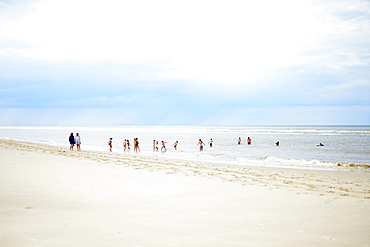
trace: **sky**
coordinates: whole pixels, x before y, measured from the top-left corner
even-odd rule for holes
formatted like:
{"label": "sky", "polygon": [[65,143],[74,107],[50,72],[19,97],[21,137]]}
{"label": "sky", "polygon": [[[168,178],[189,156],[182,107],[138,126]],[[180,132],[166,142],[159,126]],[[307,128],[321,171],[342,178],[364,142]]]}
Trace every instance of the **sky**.
{"label": "sky", "polygon": [[234,0],[155,0],[16,0],[8,1],[0,0],[0,126],[34,126],[163,125],[370,125],[370,0],[262,0],[256,1]]}

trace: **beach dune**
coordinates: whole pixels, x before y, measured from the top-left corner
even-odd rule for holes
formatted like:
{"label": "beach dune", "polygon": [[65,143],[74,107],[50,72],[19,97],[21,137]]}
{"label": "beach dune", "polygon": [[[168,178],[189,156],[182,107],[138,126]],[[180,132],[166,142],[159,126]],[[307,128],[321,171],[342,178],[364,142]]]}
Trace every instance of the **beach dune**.
{"label": "beach dune", "polygon": [[276,246],[370,246],[370,174],[365,172],[323,171],[250,167],[241,167],[219,164],[134,155],[86,151],[70,152],[68,148],[5,140],[0,140],[0,246]]}

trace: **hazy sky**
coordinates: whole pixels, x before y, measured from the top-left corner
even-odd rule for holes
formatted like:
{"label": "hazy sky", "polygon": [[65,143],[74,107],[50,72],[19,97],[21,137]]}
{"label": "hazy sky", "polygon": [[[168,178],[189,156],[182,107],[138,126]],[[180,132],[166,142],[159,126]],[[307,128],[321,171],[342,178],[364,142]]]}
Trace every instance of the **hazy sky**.
{"label": "hazy sky", "polygon": [[194,124],[199,125],[352,124],[370,124],[370,2],[366,0],[323,0],[305,1],[295,0],[223,1],[207,0],[185,1],[167,0],[128,1],[112,0],[20,0],[0,1],[0,125],[141,125],[145,124],[176,125]]}

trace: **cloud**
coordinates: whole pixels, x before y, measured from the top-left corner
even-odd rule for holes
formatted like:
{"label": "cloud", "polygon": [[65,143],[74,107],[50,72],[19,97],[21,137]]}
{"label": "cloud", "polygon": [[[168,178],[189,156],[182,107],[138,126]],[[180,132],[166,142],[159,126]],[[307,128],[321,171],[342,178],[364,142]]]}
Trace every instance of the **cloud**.
{"label": "cloud", "polygon": [[[205,123],[222,123],[249,124],[253,118],[255,123],[275,123],[312,122],[309,116],[303,117],[299,115],[301,109],[315,109],[307,111],[315,121],[325,123],[332,122],[323,119],[334,114],[339,123],[346,122],[335,108],[350,106],[368,113],[370,66],[370,3],[366,1],[322,1],[318,0],[296,1],[291,0],[233,1],[144,1],[35,0],[31,1],[0,1],[0,109],[10,109],[25,114],[21,108],[35,114],[35,121],[53,122],[43,115],[54,116],[69,113],[77,116],[81,114],[90,121],[100,115],[109,118],[109,114],[115,115],[113,122],[122,124],[121,113],[138,123],[158,124]],[[363,123],[364,117],[352,117]],[[12,119],[21,120],[16,113]],[[275,121],[279,116],[284,116],[281,121]],[[293,114],[284,114],[291,109]],[[266,112],[265,118],[259,113]]]}
{"label": "cloud", "polygon": [[315,10],[306,3],[287,0],[277,3],[273,1],[246,2],[242,1],[215,2],[211,1],[188,1],[184,2],[162,1],[99,1],[66,1],[54,0],[52,1],[37,1],[32,4],[31,11],[18,19],[7,22],[3,31],[8,40],[23,41],[28,47],[14,50],[16,55],[46,60],[111,61],[130,63],[150,61],[162,61],[162,69],[156,74],[166,79],[180,79],[210,81],[224,84],[253,82],[256,78],[271,70],[297,62],[298,56],[306,46],[315,42],[314,36],[324,31],[317,20]]}

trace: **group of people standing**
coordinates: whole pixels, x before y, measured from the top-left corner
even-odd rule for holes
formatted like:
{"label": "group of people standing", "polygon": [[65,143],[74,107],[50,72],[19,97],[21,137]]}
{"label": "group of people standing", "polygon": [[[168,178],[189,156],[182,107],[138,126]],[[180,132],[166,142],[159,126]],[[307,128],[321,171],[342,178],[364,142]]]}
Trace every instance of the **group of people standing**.
{"label": "group of people standing", "polygon": [[[124,139],[123,144],[124,152],[131,150],[131,144],[129,140],[130,139]],[[140,152],[139,142],[138,138],[134,138],[133,144],[134,148],[134,152]],[[112,152],[113,142],[113,138],[110,138],[108,142],[108,144],[110,152]]]}
{"label": "group of people standing", "polygon": [[[129,140],[125,139],[123,142],[124,153],[125,152],[131,149],[130,147],[131,145]],[[139,143],[138,138],[134,138],[134,151],[136,152],[140,152]],[[159,141],[157,140],[153,140],[153,151],[159,151]],[[162,153],[167,151],[166,144],[168,142],[162,141],[161,142],[161,149]],[[197,145],[198,146],[199,144],[200,150],[201,151],[203,151],[205,145],[206,145],[200,138]],[[112,146],[113,138],[110,138],[108,142],[110,152],[112,152]],[[252,141],[250,137],[248,137],[247,140],[247,144],[251,146]],[[177,147],[179,143],[177,140],[173,145],[174,149],[177,150]],[[213,141],[212,137],[208,143],[208,144],[211,148],[213,145]],[[239,146],[242,142],[242,141],[241,137],[239,137],[238,142]]]}
{"label": "group of people standing", "polygon": [[[81,151],[81,139],[79,133],[78,134],[77,132],[75,137],[73,133],[71,133],[69,138],[70,146],[70,150],[73,151],[74,145],[76,145],[78,151]],[[124,152],[131,150],[131,144],[129,140],[125,139],[123,143]],[[139,142],[138,138],[134,138],[133,144],[134,148],[134,152],[140,152]],[[153,151],[159,151],[159,141],[157,140],[153,140]],[[197,145],[198,147],[198,144],[201,152],[206,144],[201,139],[200,138]],[[166,144],[168,142],[161,141],[161,149],[162,153],[167,151]],[[113,137],[108,140],[109,151],[112,152],[113,144]],[[250,137],[248,137],[247,140],[247,145],[251,145],[252,141]],[[177,147],[179,143],[177,140],[173,145],[174,149],[177,150]],[[213,141],[212,137],[208,143],[208,144],[211,148],[213,145]],[[242,144],[242,140],[240,136],[237,142],[240,146]],[[279,146],[279,142],[277,142],[276,145]]]}
{"label": "group of people standing", "polygon": [[[74,148],[75,144],[77,148],[77,151],[81,151],[81,138],[78,132],[75,137],[73,133],[71,133],[69,137],[70,149],[72,152]],[[129,140],[125,139],[123,143],[124,152],[131,150],[131,144]],[[133,144],[134,148],[134,152],[140,152],[139,142],[138,138],[134,138]],[[159,141],[157,140],[153,140],[153,151],[159,151]],[[203,151],[205,145],[206,145],[200,138],[196,146],[198,146],[199,144],[200,151]],[[166,144],[168,142],[162,141],[161,142],[161,149],[162,153],[167,151]],[[113,144],[113,138],[110,138],[108,142],[109,150],[111,152],[112,152]],[[247,144],[250,145],[252,144],[252,140],[249,136],[247,139]],[[178,147],[179,143],[177,140],[173,145],[174,149],[177,150],[177,145]],[[240,145],[242,144],[242,139],[243,138],[239,137],[237,142],[239,146]],[[208,144],[211,148],[213,145],[213,141],[212,137],[208,143]],[[277,146],[281,145],[279,141],[278,140],[275,144]],[[319,146],[324,146],[324,144],[320,143],[316,145]]]}
{"label": "group of people standing", "polygon": [[[124,152],[131,150],[131,144],[129,140],[124,138],[123,145]],[[134,148],[134,152],[140,152],[139,142],[138,138],[134,138],[133,144]],[[159,141],[157,140],[153,140],[153,151],[159,151]],[[166,152],[167,151],[166,144],[168,142],[162,141],[161,142],[161,150],[162,152]],[[113,138],[110,138],[108,141],[109,151],[112,152],[113,144]],[[173,145],[174,149],[177,150],[177,147],[179,143],[177,140]]]}
{"label": "group of people standing", "polygon": [[[157,140],[153,140],[153,151],[154,151],[158,152],[159,150],[159,141]],[[161,152],[165,152],[167,151],[166,144],[168,142],[162,141],[161,142]],[[177,147],[179,143],[177,140],[173,145],[174,149],[177,150]]]}
{"label": "group of people standing", "polygon": [[81,151],[81,147],[80,149],[81,143],[81,139],[79,133],[78,134],[77,132],[75,137],[73,133],[71,133],[69,137],[70,149],[70,151],[74,151],[73,150],[75,144],[77,146],[77,150],[80,151]]}

